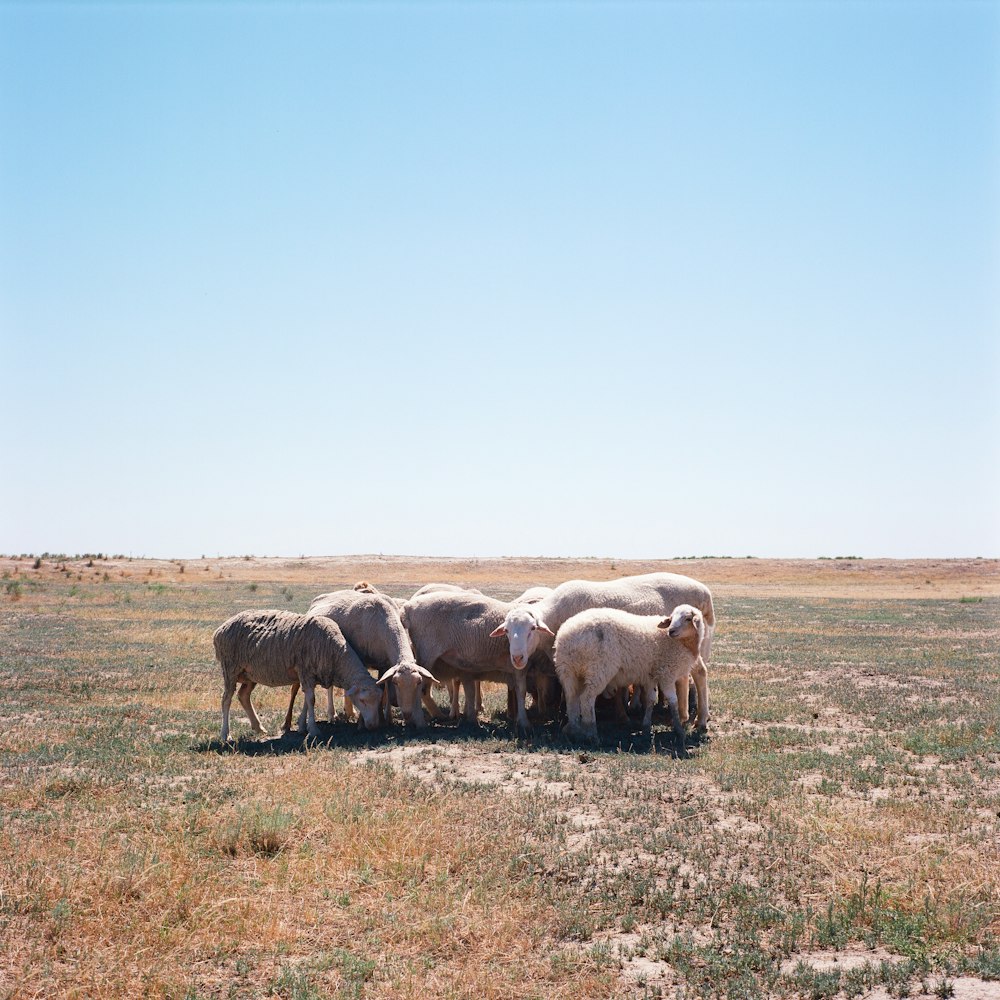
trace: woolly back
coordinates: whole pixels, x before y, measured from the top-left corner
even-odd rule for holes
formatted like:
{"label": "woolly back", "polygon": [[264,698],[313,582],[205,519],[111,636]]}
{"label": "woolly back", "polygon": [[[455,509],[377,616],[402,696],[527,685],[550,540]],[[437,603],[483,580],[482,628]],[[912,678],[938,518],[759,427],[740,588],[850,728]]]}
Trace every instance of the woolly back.
{"label": "woolly back", "polygon": [[311,603],[308,614],[312,616],[321,616],[336,622],[348,642],[364,661],[381,669],[412,659],[413,655],[408,636],[400,618],[399,610],[392,599],[382,593],[352,590],[335,592],[317,597]]}

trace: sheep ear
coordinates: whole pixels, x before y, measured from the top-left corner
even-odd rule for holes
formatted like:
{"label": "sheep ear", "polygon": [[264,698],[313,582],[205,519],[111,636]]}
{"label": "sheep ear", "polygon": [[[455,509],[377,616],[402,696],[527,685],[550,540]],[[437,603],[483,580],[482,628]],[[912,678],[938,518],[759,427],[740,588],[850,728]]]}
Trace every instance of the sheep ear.
{"label": "sheep ear", "polygon": [[429,680],[434,684],[440,687],[446,686],[436,678],[430,671],[423,667],[418,665],[418,671],[421,676]]}
{"label": "sheep ear", "polygon": [[665,629],[669,627],[671,622],[671,618],[667,617],[661,620],[658,624],[657,628]]}
{"label": "sheep ear", "polygon": [[545,622],[539,619],[534,627],[534,629],[545,632],[547,634],[555,638],[555,633],[549,628]]}
{"label": "sheep ear", "polygon": [[490,637],[501,637],[507,635],[507,628],[505,623],[497,627],[490,633]]}
{"label": "sheep ear", "polygon": [[384,684],[394,677],[397,671],[397,666],[392,666],[375,682],[380,685]]}

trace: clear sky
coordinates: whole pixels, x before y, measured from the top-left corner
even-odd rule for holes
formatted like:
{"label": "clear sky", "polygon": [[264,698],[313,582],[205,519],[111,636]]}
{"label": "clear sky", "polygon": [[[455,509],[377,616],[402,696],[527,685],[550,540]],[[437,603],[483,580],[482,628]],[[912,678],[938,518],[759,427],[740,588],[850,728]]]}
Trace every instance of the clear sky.
{"label": "clear sky", "polygon": [[989,3],[332,3],[328,4],[0,3],[0,552],[99,552],[154,556],[344,554],[678,556],[1000,556],[1000,5]]}

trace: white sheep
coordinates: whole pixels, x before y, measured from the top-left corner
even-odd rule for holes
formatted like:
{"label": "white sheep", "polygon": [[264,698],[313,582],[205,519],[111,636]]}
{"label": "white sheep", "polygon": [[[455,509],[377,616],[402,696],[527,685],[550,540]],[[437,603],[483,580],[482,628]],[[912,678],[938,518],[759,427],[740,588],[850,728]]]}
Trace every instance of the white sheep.
{"label": "white sheep", "polygon": [[315,738],[321,734],[315,722],[314,695],[316,685],[342,687],[359,708],[365,727],[373,729],[378,727],[381,692],[335,623],[328,619],[307,616],[285,611],[248,611],[232,616],[214,632],[213,641],[223,680],[221,740],[228,741],[230,704],[239,683],[239,700],[245,710],[255,734],[266,734],[251,702],[251,692],[258,683],[277,688],[298,683],[304,691],[305,707],[299,718],[298,728]]}
{"label": "white sheep", "polygon": [[[524,669],[513,667],[506,643],[491,635],[502,623],[510,605],[492,598],[466,591],[434,591],[411,599],[404,608],[403,619],[412,640],[416,658],[443,681],[455,680],[462,683],[465,693],[465,717],[470,722],[477,722],[476,682],[486,680],[514,685],[517,725],[520,732],[531,732],[525,709],[526,681]],[[458,705],[453,702],[453,714]]]}
{"label": "white sheep", "polygon": [[644,729],[651,727],[655,691],[658,686],[666,695],[674,731],[683,750],[687,705],[678,706],[677,683],[693,675],[698,695],[697,728],[704,729],[708,719],[707,673],[702,653],[706,630],[704,616],[698,608],[682,603],[669,615],[638,615],[616,609],[596,608],[583,611],[564,623],[555,641],[555,668],[566,695],[569,733],[598,741],[594,701],[603,692],[635,685],[645,690]]}
{"label": "white sheep", "polygon": [[412,595],[411,599],[422,596],[429,593],[439,593],[448,592],[455,593],[464,592],[478,594],[483,593],[475,588],[469,588],[450,583],[431,582],[422,586]]}
{"label": "white sheep", "polygon": [[[517,668],[534,656],[536,663],[553,660],[552,647],[556,634],[564,622],[574,615],[589,608],[615,608],[638,614],[669,614],[674,607],[682,603],[690,604],[702,610],[706,629],[703,657],[708,663],[715,618],[711,592],[707,586],[687,576],[668,573],[653,573],[603,581],[572,580],[559,585],[551,594],[534,604],[521,604],[511,607],[503,625],[494,635],[507,635],[512,663]],[[687,684],[685,680],[679,693],[687,697]]]}
{"label": "white sheep", "polygon": [[[412,595],[411,600],[429,593],[470,593],[482,595],[482,591],[475,588],[467,588],[456,584],[440,582],[431,582],[422,586]],[[455,719],[459,717],[460,693],[462,682],[459,678],[453,676],[445,684],[450,699],[450,718]],[[482,709],[482,697],[481,682],[475,681],[475,707],[477,715]],[[400,607],[405,607],[405,601]]]}
{"label": "white sheep", "polygon": [[545,586],[533,586],[524,591],[523,593],[511,601],[511,605],[532,604],[536,604],[550,596],[554,592],[552,588]]}
{"label": "white sheep", "polygon": [[[409,638],[400,618],[399,609],[390,597],[373,589],[361,590],[351,589],[320,595],[313,599],[307,613],[326,617],[336,622],[346,639],[367,667],[378,672],[378,685],[391,686],[405,723],[421,730],[425,727],[424,706],[434,718],[441,715],[430,694],[430,685],[441,683],[415,660]],[[295,695],[294,688],[285,725],[289,722]],[[344,707],[350,717],[350,706],[348,702]]]}
{"label": "white sheep", "polygon": [[[529,691],[533,694],[538,712],[544,720],[554,718],[558,710],[560,701],[560,691],[553,664],[549,656],[539,655],[529,659],[526,676]],[[553,593],[553,588],[545,586],[532,586],[511,601],[511,606],[537,604]],[[515,710],[513,690],[508,690],[508,716],[513,717]]]}

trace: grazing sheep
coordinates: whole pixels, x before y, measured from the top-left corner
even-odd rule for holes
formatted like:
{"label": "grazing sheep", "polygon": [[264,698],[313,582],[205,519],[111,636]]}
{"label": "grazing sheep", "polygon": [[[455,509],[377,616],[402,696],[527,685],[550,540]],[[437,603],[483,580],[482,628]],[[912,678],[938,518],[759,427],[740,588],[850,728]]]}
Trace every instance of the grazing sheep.
{"label": "grazing sheep", "polygon": [[335,623],[328,619],[305,616],[285,611],[252,611],[237,614],[226,621],[213,633],[213,642],[223,679],[221,740],[228,741],[230,704],[239,683],[239,702],[244,707],[254,733],[265,734],[249,696],[257,684],[279,687],[298,683],[304,691],[305,707],[299,719],[299,731],[305,730],[314,738],[320,735],[314,712],[315,685],[343,687],[359,709],[366,728],[377,728],[381,692]]}
{"label": "grazing sheep", "polygon": [[387,687],[391,682],[395,700],[407,725],[420,729],[425,727],[424,706],[434,718],[441,714],[430,694],[430,685],[441,683],[415,660],[407,633],[400,619],[399,611],[391,598],[381,593],[354,589],[320,595],[312,600],[307,614],[327,617],[336,622],[347,640],[368,668],[377,671],[379,684]]}
{"label": "grazing sheep", "polygon": [[674,731],[683,750],[687,705],[682,716],[678,706],[677,682],[693,675],[698,693],[698,729],[705,729],[708,716],[707,672],[701,653],[706,633],[704,616],[698,608],[682,603],[666,619],[661,615],[638,615],[617,609],[595,608],[582,611],[564,623],[555,641],[555,668],[566,695],[569,733],[598,741],[594,701],[603,692],[635,685],[645,690],[644,729],[650,729],[656,686],[666,693]]}
{"label": "grazing sheep", "polygon": [[461,681],[465,692],[465,717],[470,722],[477,722],[476,681],[489,680],[515,686],[517,730],[527,733],[531,730],[525,709],[526,682],[525,671],[512,665],[506,643],[490,635],[501,625],[510,606],[504,602],[466,591],[434,591],[411,599],[404,610],[404,620],[412,640],[417,660],[446,682],[453,679]]}

